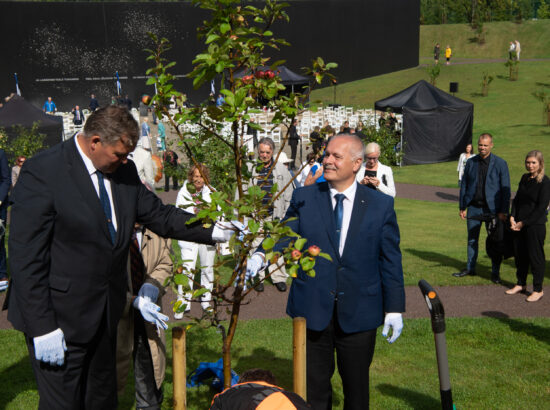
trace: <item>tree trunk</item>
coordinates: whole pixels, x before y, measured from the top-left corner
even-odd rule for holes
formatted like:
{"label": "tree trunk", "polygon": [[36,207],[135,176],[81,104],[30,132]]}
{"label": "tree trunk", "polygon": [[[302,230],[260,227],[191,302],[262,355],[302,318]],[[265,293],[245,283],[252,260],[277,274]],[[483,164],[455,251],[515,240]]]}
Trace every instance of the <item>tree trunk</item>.
{"label": "tree trunk", "polygon": [[231,347],[233,339],[236,329],[238,321],[240,310],[242,287],[236,287],[234,295],[234,303],[233,301],[230,323],[227,335],[223,339],[223,344],[222,348],[223,358],[224,384],[224,388],[228,388],[231,387]]}
{"label": "tree trunk", "polygon": [[488,97],[488,86],[487,84],[483,84],[482,87],[482,96],[486,97],[487,95]]}

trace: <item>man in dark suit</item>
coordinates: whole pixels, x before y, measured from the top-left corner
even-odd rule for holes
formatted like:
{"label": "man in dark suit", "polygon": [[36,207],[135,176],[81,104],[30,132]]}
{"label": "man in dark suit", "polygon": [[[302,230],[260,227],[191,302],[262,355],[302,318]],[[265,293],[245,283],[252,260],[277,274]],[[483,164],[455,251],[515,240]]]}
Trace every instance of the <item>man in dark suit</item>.
{"label": "man in dark suit", "polygon": [[[467,218],[468,240],[467,254],[468,260],[466,269],[452,275],[456,277],[463,277],[467,275],[476,275],[475,270],[478,253],[478,243],[482,221],[478,218],[485,214],[497,215],[504,222],[507,217],[511,197],[509,171],[506,161],[491,153],[493,146],[493,139],[491,134],[485,133],[480,135],[478,142],[479,155],[473,157],[467,161],[463,176],[460,190],[459,215],[463,220]],[[500,283],[500,265],[503,257],[494,257],[492,261],[491,280],[495,283]]]}
{"label": "man in dark suit", "polygon": [[[109,106],[97,110],[89,117],[82,134],[37,155],[25,163],[12,196],[11,226],[9,249],[12,283],[9,289],[8,318],[17,330],[24,332],[39,393],[41,409],[115,409],[117,405],[115,353],[117,326],[124,307],[127,287],[126,268],[130,240],[136,221],[161,236],[203,243],[213,243],[224,238],[219,228],[204,229],[200,224],[185,224],[192,215],[172,206],[166,206],[142,185],[132,161],[127,161],[127,156],[135,147],[139,134],[139,126],[125,107]],[[164,327],[165,318],[154,303],[158,294],[154,286],[143,286],[133,304],[145,319]]]}
{"label": "man in dark suit", "polygon": [[[356,183],[355,176],[362,164],[364,149],[360,139],[354,135],[340,134],[331,139],[326,149],[323,162],[325,179],[329,182],[316,184],[295,190],[285,219],[296,218],[288,221],[288,227],[308,240],[306,247],[316,245],[331,256],[332,261],[316,258],[315,277],[310,277],[301,270],[292,283],[286,311],[292,317],[305,317],[307,321],[307,399],[314,409],[332,409],[332,387],[330,381],[335,369],[334,354],[336,349],[339,372],[342,378],[345,398],[344,408],[362,410],[369,407],[369,383],[368,372],[374,352],[376,329],[384,322],[384,337],[392,327],[390,343],[395,341],[401,333],[403,325],[401,312],[405,311],[405,299],[398,227],[393,205],[393,198]],[[265,263],[257,252],[249,260],[247,276],[251,278]],[[286,246],[286,240],[276,246],[275,250],[280,251]]]}
{"label": "man in dark suit", "polygon": [[11,184],[11,173],[5,152],[0,149],[0,218],[2,226],[0,228],[0,292],[6,289],[8,285],[5,242],[5,228],[7,224],[8,195]]}

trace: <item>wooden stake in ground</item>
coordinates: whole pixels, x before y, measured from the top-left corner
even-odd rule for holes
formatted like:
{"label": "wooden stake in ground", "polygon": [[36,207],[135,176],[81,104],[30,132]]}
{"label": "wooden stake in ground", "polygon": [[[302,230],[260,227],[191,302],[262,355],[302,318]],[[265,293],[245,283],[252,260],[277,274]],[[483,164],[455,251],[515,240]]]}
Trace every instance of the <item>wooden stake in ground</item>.
{"label": "wooden stake in ground", "polygon": [[307,402],[306,378],[307,376],[306,369],[306,319],[302,317],[297,317],[293,319],[293,384],[294,392],[302,397]]}
{"label": "wooden stake in ground", "polygon": [[173,406],[174,410],[185,410],[186,408],[186,337],[185,330],[180,327],[174,327],[172,330],[172,343],[173,365]]}

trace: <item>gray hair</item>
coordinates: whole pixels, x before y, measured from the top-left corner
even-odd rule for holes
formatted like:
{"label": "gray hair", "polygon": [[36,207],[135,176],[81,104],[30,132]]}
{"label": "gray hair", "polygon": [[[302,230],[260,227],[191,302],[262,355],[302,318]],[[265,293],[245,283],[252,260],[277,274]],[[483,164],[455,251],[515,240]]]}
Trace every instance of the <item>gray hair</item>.
{"label": "gray hair", "polygon": [[269,145],[273,152],[275,150],[275,146],[274,142],[271,138],[267,137],[266,137],[259,139],[258,145]]}
{"label": "gray hair", "polygon": [[375,142],[370,142],[365,148],[365,155],[368,155],[374,153],[380,153],[381,151],[379,144]]}
{"label": "gray hair", "polygon": [[350,153],[352,157],[352,160],[359,159],[364,160],[364,145],[362,140],[356,135],[352,134],[342,133],[343,134],[338,134],[334,136],[330,139],[328,143],[334,140],[343,138],[347,139],[351,142],[350,147]]}

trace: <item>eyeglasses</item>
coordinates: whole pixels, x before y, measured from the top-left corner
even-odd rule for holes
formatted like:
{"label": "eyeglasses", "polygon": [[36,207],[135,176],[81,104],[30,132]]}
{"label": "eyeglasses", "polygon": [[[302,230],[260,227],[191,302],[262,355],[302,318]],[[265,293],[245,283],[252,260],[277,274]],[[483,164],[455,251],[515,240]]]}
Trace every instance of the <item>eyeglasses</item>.
{"label": "eyeglasses", "polygon": [[379,157],[377,156],[375,157],[366,157],[366,161],[375,161],[375,162],[377,161]]}

